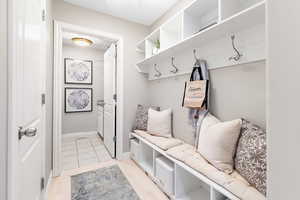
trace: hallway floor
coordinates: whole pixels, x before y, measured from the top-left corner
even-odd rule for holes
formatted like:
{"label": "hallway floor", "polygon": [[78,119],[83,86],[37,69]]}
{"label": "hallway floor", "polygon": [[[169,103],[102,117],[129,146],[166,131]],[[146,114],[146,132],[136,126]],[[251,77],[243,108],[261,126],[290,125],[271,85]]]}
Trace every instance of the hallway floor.
{"label": "hallway floor", "polygon": [[67,170],[79,168],[107,161],[112,160],[112,159],[105,147],[101,139],[96,132],[92,133],[88,132],[84,133],[69,134],[63,135],[62,142],[62,160],[63,170]]}
{"label": "hallway floor", "polygon": [[71,200],[71,176],[97,169],[114,165],[118,165],[141,200],[169,200],[165,195],[151,180],[133,161],[129,160],[123,161],[112,160],[98,164],[71,170],[64,171],[60,177],[56,177],[52,179],[49,186],[47,194],[48,200]]}

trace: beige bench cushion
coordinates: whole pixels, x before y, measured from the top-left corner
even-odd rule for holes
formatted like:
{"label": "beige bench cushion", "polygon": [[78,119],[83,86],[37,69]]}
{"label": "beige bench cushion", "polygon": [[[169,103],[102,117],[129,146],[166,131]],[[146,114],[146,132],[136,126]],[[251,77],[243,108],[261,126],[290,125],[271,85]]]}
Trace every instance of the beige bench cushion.
{"label": "beige bench cushion", "polygon": [[183,142],[181,140],[173,138],[164,138],[166,137],[155,136],[151,135],[144,131],[139,130],[135,130],[134,132],[148,141],[153,144],[157,146],[163,150],[167,150],[169,149],[177,146],[183,144]]}
{"label": "beige bench cushion", "polygon": [[217,183],[222,186],[242,200],[266,200],[266,197],[253,187],[251,187],[247,181],[235,171],[230,175],[223,172],[217,169],[206,161],[200,154],[196,152],[193,146],[186,144],[185,144],[172,148],[167,151],[167,154],[178,160],[182,161],[187,165],[204,175],[213,181]]}

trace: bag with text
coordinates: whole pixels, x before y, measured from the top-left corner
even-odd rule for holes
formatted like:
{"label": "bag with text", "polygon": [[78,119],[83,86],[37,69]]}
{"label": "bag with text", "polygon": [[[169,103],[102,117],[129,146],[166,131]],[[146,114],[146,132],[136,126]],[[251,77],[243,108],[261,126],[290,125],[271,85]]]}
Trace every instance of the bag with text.
{"label": "bag with text", "polygon": [[[202,72],[200,67],[198,67],[193,69],[190,79],[190,81],[185,82],[185,85],[184,94],[182,106],[188,108],[202,109],[206,109],[207,107],[207,101],[208,89],[209,83],[208,85],[209,80],[203,80]],[[195,80],[195,77],[199,77],[200,80]]]}

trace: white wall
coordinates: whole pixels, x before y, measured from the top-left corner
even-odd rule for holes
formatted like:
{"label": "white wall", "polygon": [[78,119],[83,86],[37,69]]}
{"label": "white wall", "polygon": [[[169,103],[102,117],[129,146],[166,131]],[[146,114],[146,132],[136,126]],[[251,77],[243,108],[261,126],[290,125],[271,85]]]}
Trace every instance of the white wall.
{"label": "white wall", "polygon": [[[104,80],[103,61],[104,51],[98,50],[93,48],[89,48],[79,47],[68,45],[63,45],[63,49],[62,52],[63,58],[71,58],[76,59],[89,60],[93,61],[93,84],[91,85],[66,84],[65,83],[64,87],[72,87],[93,88],[93,112],[71,113],[66,113],[62,110],[62,134],[78,132],[97,131],[97,101],[103,99],[104,95]],[[64,97],[62,100],[64,106]],[[64,68],[64,66],[61,67]]]}
{"label": "white wall", "polygon": [[273,1],[271,0],[267,2],[267,16],[268,22],[267,26],[268,32],[268,60],[267,67],[268,83],[267,81],[268,89],[267,113],[268,115],[267,125],[268,141],[268,177],[267,181],[268,189],[268,199],[273,200],[290,200],[299,199],[299,188],[300,172],[299,174],[300,158],[299,154],[300,150],[299,140],[300,142],[300,133],[299,118],[300,108],[299,104],[300,100],[300,85],[299,78],[300,72],[299,61],[300,31],[300,2],[291,0],[287,1]]}
{"label": "white wall", "polygon": [[143,57],[136,52],[136,43],[146,36],[149,32],[149,28],[145,26],[127,21],[114,17],[76,6],[63,2],[63,0],[54,0],[53,3],[54,20],[63,21],[68,23],[112,33],[117,34],[122,36],[124,41],[124,112],[124,117],[125,121],[124,128],[124,145],[123,151],[125,152],[129,151],[129,131],[134,120],[136,107],[137,104],[146,102],[148,101],[146,95],[147,81],[135,70],[135,63]]}
{"label": "white wall", "polygon": [[6,7],[8,1],[4,0],[0,2],[0,28],[1,26],[0,33],[0,71],[1,69],[0,78],[0,133],[0,187],[0,199],[6,199],[6,187],[7,173],[6,169],[7,161],[7,21],[6,23],[7,17],[7,11]]}

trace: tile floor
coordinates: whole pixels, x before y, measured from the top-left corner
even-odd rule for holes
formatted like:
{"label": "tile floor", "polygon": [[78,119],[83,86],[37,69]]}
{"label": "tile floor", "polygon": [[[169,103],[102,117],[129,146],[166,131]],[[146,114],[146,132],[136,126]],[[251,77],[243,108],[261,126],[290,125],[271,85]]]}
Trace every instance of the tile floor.
{"label": "tile floor", "polygon": [[62,160],[63,170],[67,170],[74,169],[103,162],[108,161],[112,159],[105,147],[102,140],[96,133],[90,133],[74,134],[74,136],[68,134],[67,136],[63,136],[62,141]]}

